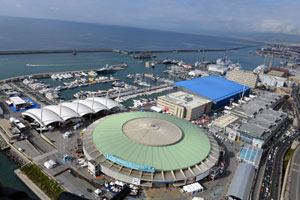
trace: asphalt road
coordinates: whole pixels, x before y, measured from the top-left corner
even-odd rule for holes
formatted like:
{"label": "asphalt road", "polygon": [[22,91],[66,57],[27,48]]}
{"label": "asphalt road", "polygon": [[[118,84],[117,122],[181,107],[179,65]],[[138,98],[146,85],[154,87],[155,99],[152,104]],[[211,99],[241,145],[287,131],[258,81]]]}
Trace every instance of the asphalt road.
{"label": "asphalt road", "polygon": [[278,150],[274,159],[273,168],[273,172],[271,178],[272,182],[270,186],[270,198],[275,200],[278,199],[279,199],[279,193],[280,189],[279,187],[282,180],[282,162],[284,158],[285,153],[290,147],[294,138],[295,137],[290,137],[285,139],[280,142]]}
{"label": "asphalt road", "polygon": [[289,191],[289,196],[291,200],[295,200],[300,199],[300,148],[296,148],[298,149],[294,152],[294,161],[292,165],[292,172],[291,187]]}

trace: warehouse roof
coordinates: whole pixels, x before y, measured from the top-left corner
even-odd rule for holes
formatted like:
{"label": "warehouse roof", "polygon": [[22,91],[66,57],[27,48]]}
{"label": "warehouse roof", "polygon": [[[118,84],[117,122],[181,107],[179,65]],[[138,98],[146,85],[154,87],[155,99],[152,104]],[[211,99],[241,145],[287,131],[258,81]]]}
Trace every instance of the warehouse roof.
{"label": "warehouse roof", "polygon": [[232,81],[226,79],[221,77],[213,76],[208,76],[206,77],[198,78],[174,83],[174,85],[182,87],[199,94],[212,100],[217,102],[237,94],[243,92],[243,90],[249,90],[249,88]]}
{"label": "warehouse roof", "polygon": [[233,178],[230,186],[227,192],[227,195],[225,196],[231,196],[236,197],[240,199],[248,199],[250,193],[251,187],[255,173],[255,170],[253,166],[245,163],[240,163],[238,166]]}

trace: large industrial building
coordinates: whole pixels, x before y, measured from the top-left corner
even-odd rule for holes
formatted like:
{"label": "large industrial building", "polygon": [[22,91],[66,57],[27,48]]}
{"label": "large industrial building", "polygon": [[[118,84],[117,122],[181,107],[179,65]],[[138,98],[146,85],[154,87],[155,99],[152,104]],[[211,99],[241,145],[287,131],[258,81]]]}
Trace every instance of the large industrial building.
{"label": "large industrial building", "polygon": [[256,88],[258,80],[258,75],[253,73],[254,72],[248,71],[237,70],[227,71],[226,77],[227,79],[238,83],[242,85],[244,85],[252,89],[255,88]]}
{"label": "large industrial building", "polygon": [[95,122],[88,127],[83,138],[83,151],[90,163],[89,172],[96,176],[100,173],[94,170],[97,169],[108,176],[127,183],[149,187],[159,187],[172,186],[177,187],[200,180],[209,175],[209,170],[217,164],[219,156],[219,147],[213,136],[208,136],[197,126],[185,120],[170,115],[151,112],[128,112],[118,114],[110,115]]}
{"label": "large industrial building", "polygon": [[274,110],[282,101],[281,97],[273,93],[267,92],[259,96],[252,96],[252,99],[248,98],[243,104],[237,104],[233,103],[233,105],[225,107],[226,114],[214,120],[211,125],[211,130],[215,132],[220,130],[221,131],[228,134],[228,138],[231,140],[237,140],[245,142],[250,144],[254,146],[261,147],[270,139],[287,120],[287,114],[281,111]]}
{"label": "large industrial building", "polygon": [[212,109],[215,110],[219,109],[227,105],[232,101],[236,101],[240,99],[244,96],[248,96],[250,92],[250,88],[247,87],[221,77],[213,76],[208,76],[206,77],[199,78],[173,83],[177,86],[182,90],[186,92],[206,98],[212,100],[214,105]]}
{"label": "large industrial building", "polygon": [[226,195],[226,199],[229,200],[237,200],[235,199],[244,200],[248,200],[252,186],[254,177],[255,175],[255,169],[252,165],[245,163],[240,163],[237,168],[229,188]]}
{"label": "large industrial building", "polygon": [[189,120],[193,120],[197,119],[202,115],[211,111],[212,104],[211,100],[187,93],[182,91],[177,92],[158,97],[157,103],[157,107],[166,110],[171,114],[177,117],[183,118]]}

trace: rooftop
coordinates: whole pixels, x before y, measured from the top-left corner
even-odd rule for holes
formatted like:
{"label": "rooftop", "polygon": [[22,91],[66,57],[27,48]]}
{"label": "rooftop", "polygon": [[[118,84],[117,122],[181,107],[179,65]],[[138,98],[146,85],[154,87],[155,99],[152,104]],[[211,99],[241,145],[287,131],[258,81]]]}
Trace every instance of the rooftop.
{"label": "rooftop", "polygon": [[164,98],[167,100],[171,101],[175,104],[185,106],[183,107],[188,107],[192,108],[200,106],[206,104],[206,103],[211,102],[211,100],[203,98],[190,94],[186,93],[182,91],[178,91],[170,94],[165,95],[159,98]]}
{"label": "rooftop", "polygon": [[243,90],[249,90],[249,88],[234,82],[221,77],[213,76],[205,76],[207,77],[198,78],[174,83],[174,85],[185,88],[191,91],[201,95],[216,102],[223,100],[225,98],[227,98],[237,94],[243,92]]}
{"label": "rooftop", "polygon": [[251,187],[255,173],[255,170],[253,166],[246,163],[240,163],[237,168],[229,188],[227,192],[226,196],[232,196],[236,197],[240,199],[248,199],[250,193]]}
{"label": "rooftop", "polygon": [[[93,130],[92,137],[95,144],[99,151],[104,154],[111,155],[124,163],[131,163],[130,165],[152,166],[157,170],[173,170],[185,168],[198,164],[206,158],[211,151],[211,144],[207,135],[195,125],[185,120],[165,114],[154,113],[150,112],[128,112],[109,116],[100,120]],[[140,137],[142,133],[146,137]]]}
{"label": "rooftop", "polygon": [[249,144],[245,144],[240,151],[238,158],[239,157],[242,161],[252,165],[256,168],[258,168],[259,164],[262,154],[263,150],[261,148],[253,146]]}

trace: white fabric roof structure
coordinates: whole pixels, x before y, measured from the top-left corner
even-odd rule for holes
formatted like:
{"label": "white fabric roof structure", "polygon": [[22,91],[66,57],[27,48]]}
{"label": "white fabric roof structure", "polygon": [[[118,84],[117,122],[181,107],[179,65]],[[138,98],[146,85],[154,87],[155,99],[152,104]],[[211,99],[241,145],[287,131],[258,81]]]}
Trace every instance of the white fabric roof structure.
{"label": "white fabric roof structure", "polygon": [[[103,104],[98,102],[92,99],[90,100],[85,99],[87,100],[79,100],[79,103],[84,105],[88,107],[96,113],[103,110],[108,110],[108,107],[104,105]],[[72,101],[75,103],[77,103],[77,100]]]}
{"label": "white fabric roof structure", "polygon": [[120,107],[120,105],[115,101],[111,99],[104,97],[90,97],[85,100],[93,100],[104,105],[105,106],[109,109]]}
{"label": "white fabric roof structure", "polygon": [[65,106],[71,109],[76,112],[76,113],[82,117],[83,116],[87,114],[90,114],[95,113],[92,109],[85,105],[80,103],[76,100],[77,101],[69,102],[64,102],[60,104],[64,106]]}
{"label": "white fabric roof structure", "polygon": [[63,120],[56,114],[50,110],[42,108],[43,109],[37,108],[39,109],[31,109],[26,111],[21,114],[24,116],[28,116],[32,118],[36,121],[42,126],[46,126],[52,123],[57,122],[63,122]]}
{"label": "white fabric roof structure", "polygon": [[[46,126],[52,123],[57,122],[64,122],[72,118],[78,118],[83,116],[87,114],[92,114],[97,113],[103,110],[107,110],[115,107],[118,106],[118,103],[112,100],[108,99],[107,104],[109,106],[106,106],[101,103],[102,99],[100,99],[100,103],[98,97],[95,97],[93,101],[93,98],[84,100],[76,100],[69,102],[62,102],[61,104],[57,105],[51,105],[43,107],[43,115],[41,118],[41,109],[31,109],[26,111],[21,114],[24,116],[28,116],[32,118],[36,121],[42,126]],[[103,101],[106,101],[105,97]]]}
{"label": "white fabric roof structure", "polygon": [[195,183],[183,186],[183,191],[186,193],[191,193],[196,192],[202,190],[203,190],[203,186],[199,183],[197,182]]}
{"label": "white fabric roof structure", "polygon": [[49,110],[53,112],[57,115],[59,116],[65,121],[69,119],[74,118],[80,117],[76,112],[68,107],[61,105],[50,105],[45,107],[42,109],[46,109]]}

